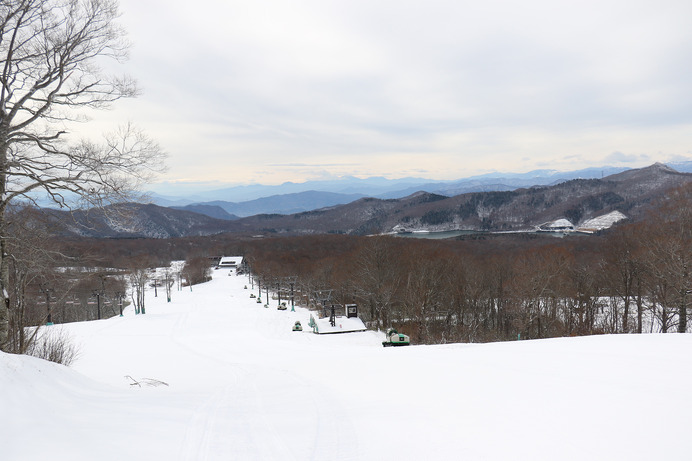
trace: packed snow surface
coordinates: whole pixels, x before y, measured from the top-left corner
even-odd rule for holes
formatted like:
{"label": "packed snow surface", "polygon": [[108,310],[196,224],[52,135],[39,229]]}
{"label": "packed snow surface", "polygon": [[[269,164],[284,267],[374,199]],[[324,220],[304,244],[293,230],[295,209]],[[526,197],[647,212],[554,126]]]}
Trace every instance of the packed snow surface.
{"label": "packed snow surface", "polygon": [[125,312],[125,317],[63,326],[80,345],[81,356],[70,369],[29,357],[0,354],[0,458],[4,461],[59,460],[74,461],[241,460],[690,460],[692,453],[688,441],[692,418],[691,335],[622,335],[485,344],[463,344],[382,348],[383,333],[371,332],[328,335],[291,331],[296,320],[307,326],[310,313],[300,307],[294,312],[267,308],[250,298],[245,276],[228,276],[220,269],[211,282],[173,293],[173,302],[148,294],[146,316]]}
{"label": "packed snow surface", "polygon": [[618,211],[614,211],[607,214],[596,217],[585,221],[580,225],[578,230],[591,231],[606,229],[610,227],[617,222],[627,218],[624,214]]}
{"label": "packed snow surface", "polygon": [[557,229],[570,229],[574,227],[574,226],[569,220],[562,218],[561,218],[545,225],[544,227],[548,229],[554,228]]}

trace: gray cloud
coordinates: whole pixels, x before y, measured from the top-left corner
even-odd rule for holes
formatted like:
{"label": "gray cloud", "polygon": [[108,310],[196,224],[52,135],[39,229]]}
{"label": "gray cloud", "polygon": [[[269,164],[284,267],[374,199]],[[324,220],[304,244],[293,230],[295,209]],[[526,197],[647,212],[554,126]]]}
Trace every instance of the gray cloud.
{"label": "gray cloud", "polygon": [[192,8],[178,2],[121,0],[125,23],[135,43],[128,71],[139,79],[145,95],[110,116],[133,114],[169,150],[171,178],[221,179],[212,175],[281,182],[291,167],[294,181],[318,167],[331,174],[400,175],[423,169],[432,177],[459,177],[482,170],[533,169],[539,165],[559,169],[596,165],[606,161],[634,163],[655,160],[658,152],[685,156],[692,140],[692,92],[688,91],[692,70],[692,32],[688,26],[692,3],[683,1],[641,2],[636,8],[619,0],[587,1],[569,5],[545,0],[470,2],[436,0],[326,1],[297,0],[289,4],[275,0],[253,2],[201,0]]}
{"label": "gray cloud", "polygon": [[338,163],[320,164],[314,163],[316,164],[296,163],[284,163],[286,164],[277,163],[275,164],[269,164],[268,166],[274,167],[278,167],[299,168],[308,167],[312,168],[317,167],[325,168],[330,167],[351,167],[359,165],[355,163]]}
{"label": "gray cloud", "polygon": [[613,152],[604,158],[606,164],[615,163],[619,164],[624,163],[626,164],[631,163],[638,163],[643,161],[645,162],[651,160],[649,156],[644,154],[625,154],[621,152],[617,151]]}

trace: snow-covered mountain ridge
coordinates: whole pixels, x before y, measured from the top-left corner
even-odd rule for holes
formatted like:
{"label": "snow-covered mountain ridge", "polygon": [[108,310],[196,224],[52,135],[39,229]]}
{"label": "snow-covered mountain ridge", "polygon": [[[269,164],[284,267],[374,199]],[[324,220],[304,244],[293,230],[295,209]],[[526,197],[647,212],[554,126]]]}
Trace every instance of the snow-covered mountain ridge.
{"label": "snow-covered mountain ridge", "polygon": [[[157,238],[210,235],[227,231],[247,235],[295,235],[332,233],[362,235],[421,230],[434,231],[464,230],[479,231],[532,231],[545,223],[566,219],[576,227],[583,227],[588,220],[617,211],[636,221],[672,188],[692,182],[692,174],[678,172],[664,165],[659,164],[637,170],[631,170],[601,179],[575,179],[552,186],[524,188],[510,191],[480,192],[449,196],[419,192],[400,199],[363,198],[347,204],[332,206],[289,215],[277,214],[261,214],[231,221],[213,218],[196,213],[151,205],[129,204],[126,211],[106,214],[98,210],[90,213],[79,211],[71,213],[52,210],[45,211],[58,226],[63,225],[63,233],[97,237],[148,237]],[[117,223],[111,218],[115,215],[125,215],[129,222]],[[68,229],[64,223],[71,223]]]}

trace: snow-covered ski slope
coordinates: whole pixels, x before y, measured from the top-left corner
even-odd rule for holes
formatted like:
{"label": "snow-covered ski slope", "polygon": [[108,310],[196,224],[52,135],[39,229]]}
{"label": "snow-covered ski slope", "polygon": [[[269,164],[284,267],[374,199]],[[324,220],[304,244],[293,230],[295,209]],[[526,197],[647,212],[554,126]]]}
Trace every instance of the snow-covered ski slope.
{"label": "snow-covered ski slope", "polygon": [[[211,282],[173,293],[173,302],[147,295],[147,313],[64,326],[81,346],[81,356],[70,369],[28,357],[0,354],[0,459],[4,461],[59,460],[73,461],[312,460],[692,460],[689,433],[692,421],[692,335],[625,335],[487,344],[382,348],[383,333],[370,332],[327,335],[291,331],[296,319],[307,326],[310,314],[304,309],[280,311],[257,304],[244,287],[248,279],[218,270]],[[144,378],[168,383],[157,386],[145,385]]]}

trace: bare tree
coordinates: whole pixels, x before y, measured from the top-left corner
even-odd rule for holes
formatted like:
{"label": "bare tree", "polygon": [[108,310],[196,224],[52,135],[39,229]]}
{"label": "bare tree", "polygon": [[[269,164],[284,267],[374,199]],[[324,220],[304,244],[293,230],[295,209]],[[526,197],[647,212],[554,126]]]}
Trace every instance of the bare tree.
{"label": "bare tree", "polygon": [[677,332],[686,333],[688,325],[688,310],[692,302],[692,278],[690,274],[692,267],[692,186],[686,185],[669,192],[657,211],[657,225],[655,229],[651,229],[646,244],[649,254],[649,263],[658,293],[657,297],[661,303],[662,312],[661,317],[663,330],[667,330],[668,324],[667,311],[674,308],[677,312]]}
{"label": "bare tree", "polygon": [[0,4],[0,294],[0,349],[6,350],[8,338],[9,290],[6,210],[11,202],[21,200],[32,202],[44,195],[61,207],[81,205],[93,206],[131,198],[131,192],[161,165],[163,154],[159,146],[130,124],[98,142],[77,139],[68,130],[78,122],[87,121],[83,109],[103,109],[121,98],[136,96],[137,90],[134,81],[126,77],[118,78],[105,74],[97,65],[104,58],[125,60],[129,46],[124,31],[117,25],[118,5],[117,0],[3,0]]}
{"label": "bare tree", "polygon": [[12,234],[22,237],[9,238],[7,242],[8,254],[8,269],[11,285],[10,296],[12,301],[10,313],[7,350],[16,353],[24,353],[30,345],[38,331],[38,327],[31,330],[25,327],[39,325],[49,320],[49,311],[42,312],[40,318],[36,318],[31,308],[32,300],[30,295],[31,287],[42,285],[45,294],[49,285],[48,281],[54,274],[52,270],[56,254],[50,251],[47,244],[48,236],[46,230],[42,227],[35,228],[29,225],[25,215],[31,214],[31,210],[26,210],[22,213],[12,210]]}
{"label": "bare tree", "polygon": [[150,279],[150,271],[146,264],[142,262],[137,262],[131,270],[129,275],[129,279],[132,291],[131,290],[131,295],[136,314],[145,314],[145,292],[147,284]]}
{"label": "bare tree", "polygon": [[[609,240],[609,244],[604,253],[603,264],[603,272],[612,291],[610,295],[622,301],[622,317],[621,324],[623,333],[629,333],[631,328],[629,321],[632,301],[636,301],[639,287],[641,289],[641,265],[639,256],[641,243],[641,238],[633,226],[624,226],[616,229]],[[638,307],[636,333],[642,333],[642,314],[639,302]],[[619,306],[620,302],[615,302],[613,306]]]}
{"label": "bare tree", "polygon": [[397,293],[402,284],[396,251],[393,245],[393,241],[387,238],[377,237],[368,241],[356,257],[354,267],[354,281],[355,291],[365,309],[364,313],[377,328],[383,330],[388,327],[394,316],[393,308],[397,301]]}
{"label": "bare tree", "polygon": [[407,317],[413,319],[417,324],[416,338],[417,342],[426,343],[433,341],[433,329],[441,330],[442,335],[435,341],[440,341],[447,332],[445,328],[449,322],[449,316],[446,310],[450,304],[446,300],[449,289],[448,277],[449,267],[444,258],[433,255],[429,258],[423,251],[415,250],[409,254],[406,278],[402,298],[402,309]]}
{"label": "bare tree", "polygon": [[188,286],[192,289],[192,285],[207,282],[210,278],[211,267],[210,262],[208,259],[202,256],[192,256],[186,260],[182,272],[183,276],[187,282]]}
{"label": "bare tree", "polygon": [[172,268],[169,267],[164,270],[164,278],[163,282],[166,295],[167,299],[167,302],[171,302],[173,284],[175,283],[175,279]]}

